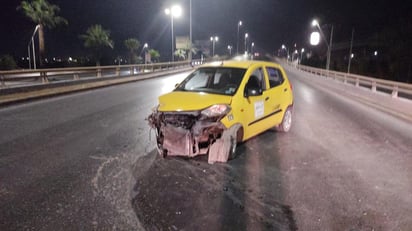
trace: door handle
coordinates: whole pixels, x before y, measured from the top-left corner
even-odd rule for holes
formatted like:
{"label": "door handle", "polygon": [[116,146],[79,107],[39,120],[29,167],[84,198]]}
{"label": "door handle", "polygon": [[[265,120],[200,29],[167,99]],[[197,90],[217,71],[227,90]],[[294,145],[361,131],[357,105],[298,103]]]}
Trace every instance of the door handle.
{"label": "door handle", "polygon": [[288,89],[286,88],[285,87],[284,92],[287,92]]}
{"label": "door handle", "polygon": [[268,101],[269,99],[269,97],[267,97],[266,96],[265,101]]}

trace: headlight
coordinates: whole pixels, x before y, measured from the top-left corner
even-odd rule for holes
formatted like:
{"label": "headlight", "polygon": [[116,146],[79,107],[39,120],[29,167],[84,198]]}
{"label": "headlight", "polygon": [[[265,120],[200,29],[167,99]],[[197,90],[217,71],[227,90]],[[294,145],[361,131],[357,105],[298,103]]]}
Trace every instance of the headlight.
{"label": "headlight", "polygon": [[201,111],[201,113],[203,116],[211,118],[216,117],[221,117],[226,115],[231,109],[229,105],[223,104],[217,104]]}

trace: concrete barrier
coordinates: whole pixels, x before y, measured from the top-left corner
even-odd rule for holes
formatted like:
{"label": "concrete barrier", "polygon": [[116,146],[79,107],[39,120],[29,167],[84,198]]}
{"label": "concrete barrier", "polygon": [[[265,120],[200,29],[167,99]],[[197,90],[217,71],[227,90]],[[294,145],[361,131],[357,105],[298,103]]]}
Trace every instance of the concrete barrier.
{"label": "concrete barrier", "polygon": [[66,81],[60,81],[55,83],[41,84],[26,86],[2,89],[0,91],[0,105],[4,105],[23,101],[46,97],[91,89],[137,81],[173,74],[189,71],[193,69],[191,66],[184,68],[162,71],[144,73],[137,75],[120,77],[116,76],[85,79]]}

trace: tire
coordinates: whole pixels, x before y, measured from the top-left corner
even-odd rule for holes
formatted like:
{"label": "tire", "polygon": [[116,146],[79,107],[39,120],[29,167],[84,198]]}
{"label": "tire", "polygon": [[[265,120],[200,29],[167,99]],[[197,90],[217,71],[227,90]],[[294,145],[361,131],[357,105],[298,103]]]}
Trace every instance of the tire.
{"label": "tire", "polygon": [[288,132],[290,129],[292,125],[292,107],[288,107],[285,112],[282,120],[281,124],[279,124],[276,128],[277,131],[282,132]]}
{"label": "tire", "polygon": [[162,148],[163,147],[159,144],[158,143],[156,147],[157,147],[158,154],[163,158],[166,158],[167,156],[167,150]]}
{"label": "tire", "polygon": [[236,157],[237,141],[237,137],[233,137],[233,135],[230,139],[230,147],[229,151],[228,160],[231,160],[235,158]]}
{"label": "tire", "polygon": [[156,139],[157,141],[156,148],[159,154],[162,158],[166,158],[167,156],[167,149],[164,149],[163,146],[163,135],[159,132],[161,131],[157,131],[156,134]]}
{"label": "tire", "polygon": [[243,128],[241,127],[239,127],[236,132],[235,135],[236,133],[235,137],[232,136],[230,140],[231,144],[229,151],[228,161],[229,160],[231,160],[235,158],[237,154],[236,153],[238,145],[242,142],[243,134]]}

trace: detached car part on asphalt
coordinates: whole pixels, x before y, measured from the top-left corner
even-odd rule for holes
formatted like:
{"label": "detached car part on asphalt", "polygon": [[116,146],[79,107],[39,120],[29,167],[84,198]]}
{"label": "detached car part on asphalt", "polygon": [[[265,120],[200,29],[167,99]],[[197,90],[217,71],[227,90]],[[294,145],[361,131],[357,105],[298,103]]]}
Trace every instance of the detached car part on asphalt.
{"label": "detached car part on asphalt", "polygon": [[222,62],[203,65],[194,71],[170,93],[163,95],[159,97],[159,104],[148,117],[149,124],[156,132],[157,150],[163,156],[185,156],[192,157],[208,153],[208,163],[225,162],[235,156],[237,144],[261,133],[273,127],[280,131],[286,132],[290,130],[292,122],[292,116],[293,100],[292,87],[283,68],[278,64],[270,62],[256,61],[222,61]]}

